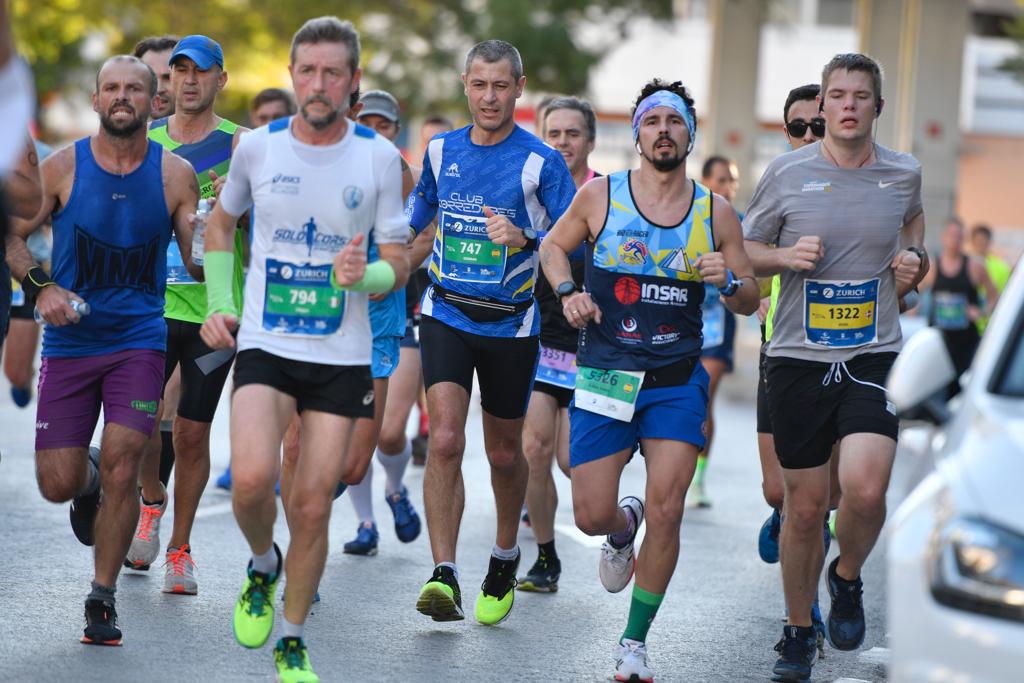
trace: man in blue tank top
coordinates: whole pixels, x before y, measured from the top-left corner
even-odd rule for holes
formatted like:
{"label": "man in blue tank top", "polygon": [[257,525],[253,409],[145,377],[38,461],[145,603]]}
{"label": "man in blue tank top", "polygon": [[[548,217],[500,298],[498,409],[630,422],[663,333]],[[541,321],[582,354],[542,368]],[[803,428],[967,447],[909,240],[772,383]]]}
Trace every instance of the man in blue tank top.
{"label": "man in blue tank top", "polygon": [[562,155],[514,123],[515,103],[525,87],[521,57],[514,45],[491,39],[473,47],[467,55],[463,82],[474,124],[436,137],[429,142],[414,200],[411,226],[420,233],[437,218],[437,228],[429,270],[432,285],[424,294],[421,307],[421,354],[432,432],[424,484],[424,500],[435,565],[434,574],[421,590],[416,609],[437,621],[463,620],[455,552],[465,497],[460,465],[465,445],[464,430],[475,371],[479,379],[484,432],[497,510],[497,533],[486,577],[475,607],[479,622],[494,625],[507,617],[512,607],[520,554],[516,540],[529,469],[522,452],[522,428],[537,363],[540,318],[533,296],[537,262],[536,249],[543,232],[565,212],[576,189]]}
{"label": "man in blue tank top", "polygon": [[[610,593],[623,590],[637,570],[628,621],[616,655],[616,681],[653,681],[645,646],[646,636],[677,564],[684,499],[705,439],[708,376],[700,364],[704,283],[717,286],[728,309],[748,316],[758,307],[758,289],[745,253],[738,217],[726,200],[686,177],[685,163],[697,132],[693,101],[681,83],[666,84],[656,79],[644,87],[632,113],[634,139],[641,157],[639,170],[621,172],[586,183],[540,248],[545,274],[561,301],[565,318],[581,331],[575,394],[570,409],[570,460],[575,519],[580,529],[590,535],[607,534],[598,571],[603,585]],[[647,531],[638,563],[634,561],[634,540],[644,517],[644,501],[631,495],[616,502],[621,472],[639,444],[647,467]],[[572,280],[569,256],[586,241],[588,254],[584,292]]]}
{"label": "man in blue tank top", "polygon": [[[134,56],[115,56],[99,70],[93,102],[100,119],[100,131],[51,155],[42,166],[44,193],[41,217],[53,220],[52,280],[30,257],[22,240],[39,225],[33,221],[20,230],[11,255],[12,267],[45,320],[36,433],[36,474],[43,497],[55,503],[72,500],[71,523],[77,537],[84,545],[95,545],[95,576],[85,606],[86,625],[82,643],[120,645],[121,639],[114,602],[115,583],[138,519],[137,482],[143,446],[157,425],[155,418],[163,374],[166,328],[163,317],[167,246],[173,229],[190,273],[201,280],[203,273],[190,260],[192,232],[189,221],[198,201],[199,189],[191,165],[146,139],[146,123],[157,84],[151,70]],[[105,418],[100,459],[88,447],[102,406]],[[79,315],[72,303],[90,305],[89,315]]]}

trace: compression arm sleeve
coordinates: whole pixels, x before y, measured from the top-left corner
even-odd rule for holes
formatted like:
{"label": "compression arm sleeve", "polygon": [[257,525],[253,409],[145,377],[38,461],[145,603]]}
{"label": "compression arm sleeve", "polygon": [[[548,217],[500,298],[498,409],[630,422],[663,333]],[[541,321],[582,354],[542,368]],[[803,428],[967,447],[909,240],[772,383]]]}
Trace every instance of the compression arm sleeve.
{"label": "compression arm sleeve", "polygon": [[206,253],[204,267],[205,271],[208,303],[208,316],[214,313],[225,313],[237,317],[239,313],[236,308],[233,300],[232,287],[234,267],[234,253],[227,251],[211,251]]}
{"label": "compression arm sleeve", "polygon": [[392,266],[385,260],[381,259],[367,265],[364,276],[359,282],[347,287],[340,286],[336,279],[334,270],[331,271],[331,283],[336,288],[349,291],[372,293],[382,293],[390,291],[394,287],[396,280],[396,275]]}

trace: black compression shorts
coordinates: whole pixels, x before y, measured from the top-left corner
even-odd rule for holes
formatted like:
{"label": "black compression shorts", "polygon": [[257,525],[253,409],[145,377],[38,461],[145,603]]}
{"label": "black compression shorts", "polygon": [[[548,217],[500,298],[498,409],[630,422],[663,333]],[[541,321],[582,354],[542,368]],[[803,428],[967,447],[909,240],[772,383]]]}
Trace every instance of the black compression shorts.
{"label": "black compression shorts", "polygon": [[176,366],[181,364],[181,388],[177,415],[196,422],[208,423],[212,421],[235,354],[233,349],[214,351],[203,342],[200,336],[201,324],[167,318],[166,322],[168,331],[164,383],[165,387]]}

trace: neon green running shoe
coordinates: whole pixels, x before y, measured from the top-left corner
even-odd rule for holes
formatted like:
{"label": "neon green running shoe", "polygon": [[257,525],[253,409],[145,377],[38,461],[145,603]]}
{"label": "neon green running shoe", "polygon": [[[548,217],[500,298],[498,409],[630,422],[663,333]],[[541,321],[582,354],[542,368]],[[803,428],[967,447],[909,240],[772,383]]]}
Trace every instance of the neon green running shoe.
{"label": "neon green running shoe", "polygon": [[828,526],[831,536],[834,540],[836,537],[836,532],[837,510],[832,510],[828,522]]}
{"label": "neon green running shoe", "polygon": [[517,555],[514,560],[504,560],[491,556],[489,568],[476,603],[476,618],[482,625],[497,625],[507,618],[513,606],[517,582],[516,575],[521,555]]}
{"label": "neon green running shoe", "polygon": [[430,617],[435,621],[456,621],[465,619],[461,603],[461,592],[453,568],[446,566],[440,566],[435,568],[432,578],[422,588],[417,601],[417,611]]}
{"label": "neon green running shoe", "polygon": [[271,633],[274,619],[274,596],[283,565],[281,552],[275,542],[274,549],[278,560],[277,571],[271,575],[253,571],[251,560],[247,570],[247,578],[234,609],[233,630],[237,641],[243,646],[249,648],[258,648],[265,644]]}
{"label": "neon green running shoe", "polygon": [[302,638],[284,637],[277,642],[274,652],[278,683],[319,683],[320,679],[313,671],[311,667],[307,649]]}

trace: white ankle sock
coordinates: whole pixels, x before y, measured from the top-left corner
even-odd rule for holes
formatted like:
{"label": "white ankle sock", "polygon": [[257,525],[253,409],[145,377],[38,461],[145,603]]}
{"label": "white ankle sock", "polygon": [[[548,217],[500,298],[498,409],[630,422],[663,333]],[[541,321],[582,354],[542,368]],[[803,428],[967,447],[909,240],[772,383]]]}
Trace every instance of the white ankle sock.
{"label": "white ankle sock", "polygon": [[278,571],[278,562],[277,555],[275,551],[275,546],[272,544],[268,551],[260,555],[253,554],[252,558],[253,570],[265,574],[272,574]]}
{"label": "white ankle sock", "polygon": [[363,480],[359,484],[349,486],[347,492],[352,502],[355,513],[360,522],[368,522],[372,523],[374,519],[372,496],[373,464],[371,460]]}
{"label": "white ankle sock", "polygon": [[292,624],[287,618],[283,618],[282,637],[286,637],[303,638],[304,624]]}
{"label": "white ankle sock", "polygon": [[514,560],[519,556],[519,548],[516,546],[510,549],[503,549],[495,544],[492,549],[492,556],[501,560],[509,561]]}
{"label": "white ankle sock", "polygon": [[406,468],[411,458],[412,451],[411,442],[407,440],[405,446],[399,454],[393,455],[385,455],[377,448],[376,453],[377,459],[381,464],[385,470],[387,476],[385,490],[386,495],[390,496],[400,492],[403,486],[403,479]]}

